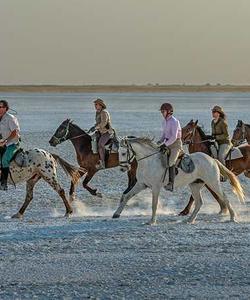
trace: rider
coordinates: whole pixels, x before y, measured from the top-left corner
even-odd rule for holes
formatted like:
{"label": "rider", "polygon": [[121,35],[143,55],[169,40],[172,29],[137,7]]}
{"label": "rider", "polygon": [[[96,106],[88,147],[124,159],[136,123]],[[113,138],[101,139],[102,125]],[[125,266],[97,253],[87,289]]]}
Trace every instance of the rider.
{"label": "rider", "polygon": [[218,160],[225,165],[225,158],[227,154],[232,146],[230,140],[228,129],[228,125],[226,120],[226,116],[221,106],[215,105],[212,110],[212,115],[213,119],[211,123],[212,131],[212,137],[214,138],[218,145]]}
{"label": "rider", "polygon": [[96,111],[96,116],[95,118],[96,122],[95,126],[91,128],[91,131],[95,130],[99,133],[98,150],[100,158],[99,164],[96,167],[99,169],[104,169],[105,167],[105,146],[107,142],[111,139],[114,133],[114,131],[111,124],[111,120],[109,112],[106,109],[106,105],[102,99],[98,98],[94,101],[94,103]]}
{"label": "rider", "polygon": [[164,103],[163,105],[162,103],[160,110],[164,119],[163,123],[162,124],[162,135],[160,141],[157,143],[161,144],[165,144],[164,145],[169,151],[168,168],[169,166],[169,182],[167,186],[165,188],[168,190],[173,191],[174,182],[175,174],[175,166],[177,159],[179,155],[182,150],[181,131],[180,121],[176,119],[173,115],[173,106],[169,103]]}
{"label": "rider", "polygon": [[0,140],[1,174],[1,181],[0,190],[7,190],[7,181],[9,172],[9,168],[10,162],[13,156],[15,151],[19,148],[20,127],[17,118],[8,112],[9,108],[9,103],[5,100],[0,100],[0,134],[1,138]]}

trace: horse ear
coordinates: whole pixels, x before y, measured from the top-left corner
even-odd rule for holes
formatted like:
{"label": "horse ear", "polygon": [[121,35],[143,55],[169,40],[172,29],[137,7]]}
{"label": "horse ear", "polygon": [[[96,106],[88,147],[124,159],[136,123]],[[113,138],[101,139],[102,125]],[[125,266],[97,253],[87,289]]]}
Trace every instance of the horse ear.
{"label": "horse ear", "polygon": [[198,123],[198,118],[195,122],[195,127]]}
{"label": "horse ear", "polygon": [[189,123],[193,123],[193,119],[191,119]]}

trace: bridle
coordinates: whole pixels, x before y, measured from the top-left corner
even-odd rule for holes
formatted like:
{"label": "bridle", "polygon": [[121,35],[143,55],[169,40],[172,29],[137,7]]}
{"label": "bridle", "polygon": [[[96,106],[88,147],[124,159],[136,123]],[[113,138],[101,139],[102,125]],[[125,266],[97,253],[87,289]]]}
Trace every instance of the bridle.
{"label": "bridle", "polygon": [[[135,158],[135,153],[131,145],[127,140],[128,139],[124,139],[126,150],[126,159],[124,160],[119,160],[119,166],[121,167],[128,168],[129,164],[130,166],[132,162]],[[125,146],[120,146],[123,147]]]}
{"label": "bridle", "polygon": [[[183,140],[184,140],[183,145],[190,144],[194,144],[193,138],[194,138],[196,130],[196,126],[191,129],[193,130],[189,130],[187,134]],[[190,139],[188,140],[185,139],[189,136],[190,136]]]}
{"label": "bridle", "polygon": [[[209,139],[203,140],[199,142],[194,142],[195,132],[196,134],[196,128],[197,130],[196,126],[191,130],[189,130],[189,131],[183,140],[184,140],[183,143],[183,145],[201,144],[203,143],[210,142],[213,140]],[[190,135],[192,137],[188,140],[185,139]]]}
{"label": "bridle", "polygon": [[[119,160],[119,166],[124,167],[128,167],[128,165],[131,165],[132,161],[136,158],[136,154],[131,145],[126,138],[125,140],[124,138],[125,146],[120,146],[122,147],[126,147],[126,160]],[[159,150],[157,151],[139,159],[137,159],[137,163],[138,162],[154,155],[159,153],[161,151]]]}
{"label": "bridle", "polygon": [[[63,136],[59,138],[54,135],[53,137],[55,140],[57,144],[59,144],[67,140],[68,139],[67,137],[69,133],[69,128],[71,124],[72,123],[68,122],[67,125],[63,125],[59,126],[65,128],[65,132]],[[75,139],[80,137],[86,135],[86,133],[85,133],[69,138],[69,140]]]}
{"label": "bridle", "polygon": [[237,141],[239,145],[244,143],[247,138],[247,135],[246,126],[242,121],[242,126],[237,126],[235,130],[234,131],[233,135],[234,135],[236,130],[241,128],[242,135],[241,139],[237,140],[234,139],[234,141]]}

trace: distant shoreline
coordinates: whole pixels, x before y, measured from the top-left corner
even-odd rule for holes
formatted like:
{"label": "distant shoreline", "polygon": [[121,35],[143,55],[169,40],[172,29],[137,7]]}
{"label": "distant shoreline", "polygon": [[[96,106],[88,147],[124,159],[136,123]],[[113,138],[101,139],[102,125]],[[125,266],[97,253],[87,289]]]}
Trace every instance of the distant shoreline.
{"label": "distant shoreline", "polygon": [[148,84],[150,85],[81,85],[16,85],[0,85],[0,92],[9,93],[17,92],[18,93],[49,93],[114,93],[146,93],[187,92],[250,92],[250,85],[211,85],[209,84],[203,85],[155,85]]}

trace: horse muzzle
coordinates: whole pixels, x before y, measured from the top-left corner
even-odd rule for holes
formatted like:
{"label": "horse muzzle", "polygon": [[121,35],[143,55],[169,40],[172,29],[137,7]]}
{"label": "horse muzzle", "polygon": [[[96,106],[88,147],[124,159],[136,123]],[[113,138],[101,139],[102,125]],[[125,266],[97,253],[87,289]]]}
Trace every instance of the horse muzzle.
{"label": "horse muzzle", "polygon": [[53,137],[49,140],[49,141],[50,146],[57,147],[55,146],[59,144],[57,139]]}

